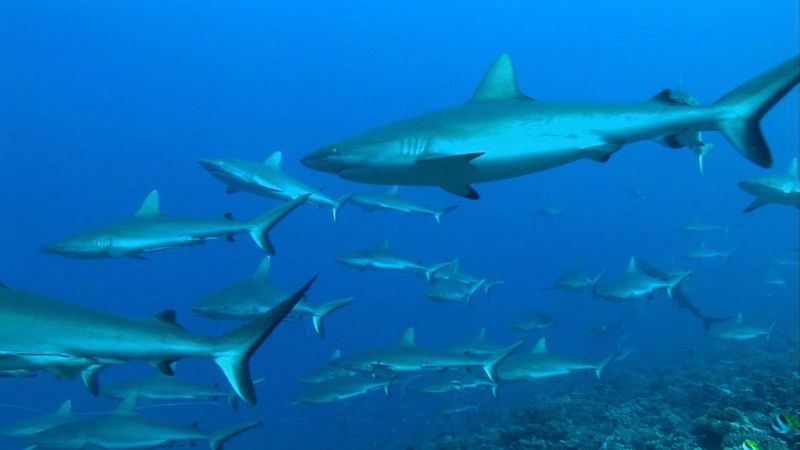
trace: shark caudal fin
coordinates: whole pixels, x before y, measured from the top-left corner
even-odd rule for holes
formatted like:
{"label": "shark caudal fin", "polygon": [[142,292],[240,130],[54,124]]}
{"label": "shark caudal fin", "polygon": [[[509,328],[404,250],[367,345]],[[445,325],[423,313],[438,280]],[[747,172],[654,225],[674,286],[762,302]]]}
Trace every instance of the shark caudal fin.
{"label": "shark caudal fin", "polygon": [[222,370],[234,390],[240,398],[251,405],[256,403],[256,396],[253,382],[251,378],[248,363],[252,355],[281,321],[295,306],[303,297],[316,278],[315,276],[287,299],[277,305],[268,312],[239,328],[224,335],[217,340],[217,351],[212,355],[214,360]]}
{"label": "shark caudal fin", "polygon": [[331,204],[332,215],[334,223],[338,223],[338,213],[340,208],[349,200],[352,195],[353,194],[349,193],[345,195],[338,198],[334,200],[332,206]]}
{"label": "shark caudal fin", "polygon": [[622,356],[624,352],[619,350],[614,353],[601,360],[595,370],[595,374],[598,380],[601,380],[603,372],[608,365]]}
{"label": "shark caudal fin", "polygon": [[454,261],[449,262],[441,263],[433,265],[427,268],[425,272],[426,279],[429,281],[433,280],[435,275],[439,272],[446,269],[451,270],[453,267]]}
{"label": "shark caudal fin", "polygon": [[213,433],[209,437],[209,445],[212,450],[224,450],[224,446],[227,441],[245,432],[258,427],[263,423],[259,421],[252,422],[228,427],[219,430]]}
{"label": "shark caudal fin", "polygon": [[667,289],[667,293],[670,299],[674,298],[673,297],[673,293],[676,287],[681,286],[679,285],[694,273],[690,271],[687,271],[680,273],[671,277],[667,280],[668,284]]}
{"label": "shark caudal fin", "polygon": [[315,330],[319,337],[325,339],[324,319],[333,312],[352,303],[355,297],[347,297],[345,298],[315,305],[306,305],[311,313],[312,317],[312,322]]}
{"label": "shark caudal fin", "polygon": [[502,281],[498,280],[499,281],[489,281],[485,282],[483,286],[484,288],[484,292],[487,297],[487,298],[491,298],[491,293],[495,287],[502,285],[506,282]]}
{"label": "shark caudal fin", "polygon": [[467,303],[468,307],[471,308],[472,303],[474,295],[486,282],[486,280],[485,279],[481,279],[471,285],[468,292]]}
{"label": "shark caudal fin", "polygon": [[800,81],[800,57],[795,56],[787,61],[766,71],[736,88],[715,102],[713,106],[717,111],[717,127],[738,151],[751,161],[763,167],[772,167],[772,156],[760,129],[760,120],[770,108],[774,105]]}
{"label": "shark caudal fin", "polygon": [[486,360],[482,367],[489,380],[497,384],[497,368],[503,361],[523,344],[524,340],[519,340],[513,344],[499,351]]}
{"label": "shark caudal fin", "polygon": [[457,206],[451,206],[436,211],[433,216],[435,220],[439,226],[441,224],[441,220],[443,216],[459,207]]}
{"label": "shark caudal fin", "polygon": [[250,235],[257,245],[269,255],[274,255],[275,251],[268,235],[269,231],[288,214],[308,199],[311,194],[306,194],[273,209],[261,215],[247,223],[248,231]]}

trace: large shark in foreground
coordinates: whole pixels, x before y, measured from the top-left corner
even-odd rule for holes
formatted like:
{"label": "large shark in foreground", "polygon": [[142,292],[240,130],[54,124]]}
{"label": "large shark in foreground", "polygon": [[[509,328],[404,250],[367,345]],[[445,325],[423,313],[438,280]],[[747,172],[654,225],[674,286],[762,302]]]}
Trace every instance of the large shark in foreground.
{"label": "large shark in foreground", "polygon": [[787,172],[783,174],[779,173],[762,176],[743,181],[739,183],[739,187],[748,193],[756,197],[754,201],[744,209],[745,213],[750,212],[763,206],[769,204],[782,204],[800,208],[800,178],[798,178],[798,166],[796,158],[791,162]]}
{"label": "large shark in foreground", "polygon": [[[248,403],[255,404],[256,396],[248,365],[250,358],[272,331],[300,300],[311,285],[312,280],[284,301],[263,315],[218,338],[213,338],[191,333],[177,324],[171,311],[159,315],[152,319],[131,318],[89,309],[84,307],[5,287],[0,288],[0,360],[17,361],[24,366],[28,358],[38,358],[43,366],[48,360],[53,366],[65,361],[81,362],[94,377],[97,371],[92,368],[134,360],[147,361],[163,373],[172,374],[171,363],[186,357],[212,359],[221,369],[239,397]],[[86,382],[96,394],[97,390],[96,379],[91,378]]]}
{"label": "large shark in foreground", "polygon": [[[210,318],[221,319],[251,319],[263,314],[282,302],[292,294],[280,288],[270,281],[267,276],[270,266],[270,257],[268,256],[262,260],[254,274],[250,279],[233,284],[212,293],[198,300],[192,307],[193,311]],[[306,315],[311,316],[314,329],[321,338],[325,338],[324,319],[333,312],[352,303],[354,297],[348,297],[323,303],[310,304],[304,300],[298,303],[293,310],[293,314]]]}
{"label": "large shark in foreground", "polygon": [[338,211],[347,196],[337,199],[333,199],[324,194],[318,189],[313,188],[285,173],[281,168],[282,152],[273,152],[262,163],[237,159],[202,159],[198,163],[213,176],[227,185],[226,192],[231,193],[245,191],[266,197],[289,201],[296,199],[304,195],[309,195],[306,202],[312,204],[331,208],[334,222],[336,221]]}
{"label": "large shark in foreground", "polygon": [[143,253],[184,246],[202,244],[207,240],[224,238],[231,241],[236,234],[247,232],[259,247],[270,255],[275,253],[274,248],[267,234],[275,225],[299,205],[308,199],[307,195],[277,207],[248,222],[236,222],[228,213],[222,219],[198,219],[169,216],[161,212],[158,192],[154,190],[149,194],[133,217],[83,232],[43,247],[43,252],[74,258],[93,258],[124,257],[143,258]]}
{"label": "large shark in foreground", "polygon": [[520,92],[510,57],[502,54],[493,64],[467,103],[375,128],[354,137],[324,147],[304,157],[301,162],[310,168],[335,174],[347,180],[374,184],[438,186],[451,193],[474,199],[480,197],[470,184],[514,177],[545,170],[585,158],[605,162],[624,145],[643,140],[655,140],[673,148],[687,147],[704,148],[698,132],[717,129],[749,160],[766,168],[772,165],[772,157],[758,125],[764,114],[800,80],[799,58],[794,57],[743,84],[708,106],[691,105],[684,94],[669,90],[662,91],[647,101],[635,104],[561,103],[534,100]]}

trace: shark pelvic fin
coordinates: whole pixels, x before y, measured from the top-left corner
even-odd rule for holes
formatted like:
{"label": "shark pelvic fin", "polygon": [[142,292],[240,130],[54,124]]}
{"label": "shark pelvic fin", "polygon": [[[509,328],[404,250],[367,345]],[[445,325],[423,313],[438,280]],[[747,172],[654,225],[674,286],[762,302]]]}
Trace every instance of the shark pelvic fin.
{"label": "shark pelvic fin", "polygon": [[148,195],[142,203],[139,208],[135,214],[136,217],[143,217],[161,215],[160,206],[159,195],[157,190],[152,190]]}
{"label": "shark pelvic fin", "polygon": [[281,166],[282,154],[280,151],[276,151],[268,156],[263,163],[264,164],[274,168],[280,169]]}
{"label": "shark pelvic fin", "polygon": [[518,87],[512,60],[508,54],[503,54],[496,59],[485,74],[470,100],[471,103],[490,101],[509,100],[531,100],[530,98],[521,93]]}

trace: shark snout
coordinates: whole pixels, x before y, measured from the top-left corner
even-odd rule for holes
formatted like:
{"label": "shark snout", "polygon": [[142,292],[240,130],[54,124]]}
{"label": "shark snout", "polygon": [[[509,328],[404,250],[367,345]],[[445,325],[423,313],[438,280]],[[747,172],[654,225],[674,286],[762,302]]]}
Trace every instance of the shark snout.
{"label": "shark snout", "polygon": [[227,171],[225,165],[221,160],[209,159],[202,159],[197,161],[203,168],[212,173],[226,173]]}

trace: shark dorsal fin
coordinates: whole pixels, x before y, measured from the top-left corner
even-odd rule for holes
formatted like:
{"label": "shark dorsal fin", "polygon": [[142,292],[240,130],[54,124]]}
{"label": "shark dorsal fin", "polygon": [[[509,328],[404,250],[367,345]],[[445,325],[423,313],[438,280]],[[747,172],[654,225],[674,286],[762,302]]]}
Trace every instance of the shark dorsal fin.
{"label": "shark dorsal fin", "polygon": [[261,280],[265,279],[270,268],[271,262],[271,257],[266,255],[262,260],[254,273],[252,278],[256,280]]}
{"label": "shark dorsal fin", "polygon": [[341,351],[340,349],[336,349],[331,356],[330,360],[332,361],[337,360],[341,358]]}
{"label": "shark dorsal fin", "polygon": [[638,272],[637,265],[635,258],[636,257],[631,257],[628,263],[627,270],[626,268],[627,273],[636,273]]}
{"label": "shark dorsal fin", "polygon": [[152,190],[147,196],[144,200],[135,214],[136,217],[153,216],[162,214],[160,210],[159,201],[159,195],[157,190]]}
{"label": "shark dorsal fin", "polygon": [[790,176],[794,177],[798,177],[798,163],[797,158],[794,158],[790,163],[787,172]]}
{"label": "shark dorsal fin", "polygon": [[394,186],[390,187],[386,193],[386,195],[391,196],[396,196],[398,192],[398,185],[392,185]]}
{"label": "shark dorsal fin", "polygon": [[479,332],[476,338],[477,340],[481,341],[485,341],[486,337],[486,327],[482,327]]}
{"label": "shark dorsal fin", "polygon": [[543,354],[547,353],[546,338],[542,337],[537,342],[532,351],[533,354]]}
{"label": "shark dorsal fin", "polygon": [[379,245],[378,250],[384,250],[384,251],[389,249],[389,241],[387,237],[383,242]]}
{"label": "shark dorsal fin", "polygon": [[743,321],[742,313],[740,311],[735,318],[735,322],[738,323],[742,323]]}
{"label": "shark dorsal fin", "polygon": [[410,327],[404,332],[402,336],[400,341],[400,345],[409,346],[415,346],[415,331],[413,327]]}
{"label": "shark dorsal fin", "polygon": [[134,391],[127,394],[118,406],[114,409],[113,414],[121,414],[125,415],[134,414],[136,409],[136,404],[138,393]]}
{"label": "shark dorsal fin", "polygon": [[529,98],[520,92],[517,84],[515,72],[511,58],[508,54],[503,54],[495,60],[484,76],[470,100],[471,103],[490,101],[509,100],[529,100]]}
{"label": "shark dorsal fin", "polygon": [[58,415],[70,415],[72,406],[71,400],[65,400],[61,405],[56,411],[55,414]]}
{"label": "shark dorsal fin", "polygon": [[282,152],[276,151],[268,156],[264,161],[263,164],[276,168],[281,168]]}
{"label": "shark dorsal fin", "polygon": [[650,99],[650,101],[679,106],[692,106],[697,105],[697,100],[690,94],[684,91],[672,89],[664,89]]}

